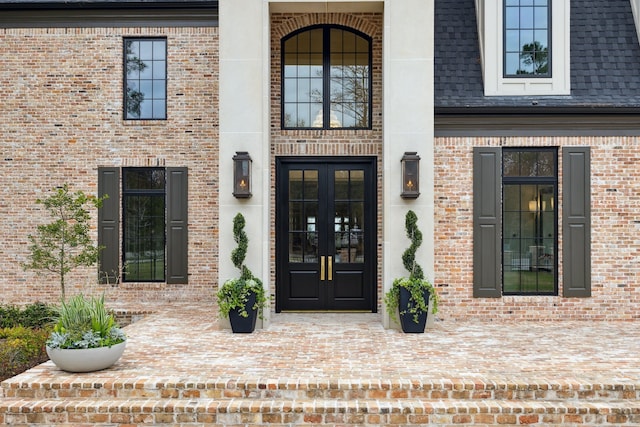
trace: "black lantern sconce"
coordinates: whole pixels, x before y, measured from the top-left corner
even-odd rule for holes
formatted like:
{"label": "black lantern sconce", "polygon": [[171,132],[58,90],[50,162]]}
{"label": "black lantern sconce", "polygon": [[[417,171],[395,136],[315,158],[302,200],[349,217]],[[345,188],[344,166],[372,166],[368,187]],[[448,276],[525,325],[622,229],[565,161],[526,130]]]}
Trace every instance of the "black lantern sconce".
{"label": "black lantern sconce", "polygon": [[233,195],[237,198],[249,198],[252,196],[251,189],[251,170],[252,160],[247,151],[239,151],[233,156],[234,166],[234,188]]}
{"label": "black lantern sconce", "polygon": [[405,199],[414,199],[419,197],[419,166],[420,158],[416,152],[405,152],[401,160],[402,170],[402,186],[401,197]]}

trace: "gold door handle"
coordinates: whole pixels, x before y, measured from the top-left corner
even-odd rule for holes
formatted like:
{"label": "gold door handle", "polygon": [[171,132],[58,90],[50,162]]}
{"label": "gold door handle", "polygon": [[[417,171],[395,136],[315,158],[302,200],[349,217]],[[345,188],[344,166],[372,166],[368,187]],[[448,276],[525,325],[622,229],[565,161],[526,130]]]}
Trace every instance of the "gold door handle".
{"label": "gold door handle", "polygon": [[329,256],[328,259],[328,280],[330,281],[334,280],[332,278],[332,266],[333,256]]}
{"label": "gold door handle", "polygon": [[325,256],[321,256],[320,265],[320,281],[324,281],[325,279]]}

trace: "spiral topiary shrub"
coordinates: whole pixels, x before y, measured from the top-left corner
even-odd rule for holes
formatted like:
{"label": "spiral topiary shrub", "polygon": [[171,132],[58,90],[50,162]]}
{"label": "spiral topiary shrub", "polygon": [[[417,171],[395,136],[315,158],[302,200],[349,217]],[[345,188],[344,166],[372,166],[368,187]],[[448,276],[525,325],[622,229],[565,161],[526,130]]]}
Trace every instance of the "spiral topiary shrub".
{"label": "spiral topiary shrub", "polygon": [[[267,300],[261,280],[255,277],[249,269],[244,263],[248,246],[248,238],[244,230],[245,224],[245,220],[242,214],[239,213],[234,217],[233,226],[234,241],[239,245],[231,252],[231,260],[236,268],[240,269],[240,277],[227,280],[218,291],[217,296],[220,317],[228,318],[234,309],[240,317],[248,318],[251,311],[255,311],[258,317],[262,318],[264,308]],[[255,302],[251,304],[248,303],[255,298]]]}
{"label": "spiral topiary shrub", "polygon": [[[418,324],[420,316],[428,312],[429,300],[431,298],[432,306],[432,313],[437,314],[439,298],[432,285],[424,276],[423,270],[416,260],[416,252],[422,243],[423,236],[417,225],[418,218],[413,210],[409,210],[405,217],[405,228],[407,237],[411,240],[411,245],[406,249],[402,255],[403,264],[405,268],[409,273],[409,277],[401,277],[394,280],[391,288],[385,295],[384,299],[387,312],[392,320],[398,323],[397,312],[402,317],[409,316],[414,323]],[[408,294],[408,301],[405,307],[400,307],[401,293]]]}

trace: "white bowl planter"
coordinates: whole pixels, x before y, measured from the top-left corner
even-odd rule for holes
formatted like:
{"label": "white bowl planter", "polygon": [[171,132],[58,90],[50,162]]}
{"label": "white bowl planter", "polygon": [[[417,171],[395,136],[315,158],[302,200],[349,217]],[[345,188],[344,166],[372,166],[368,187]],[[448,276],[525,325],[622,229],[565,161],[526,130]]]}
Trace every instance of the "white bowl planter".
{"label": "white bowl planter", "polygon": [[47,354],[54,364],[62,370],[70,372],[90,372],[105,369],[113,365],[122,355],[126,345],[126,341],[109,347],[105,347],[82,349],[63,349],[46,347]]}

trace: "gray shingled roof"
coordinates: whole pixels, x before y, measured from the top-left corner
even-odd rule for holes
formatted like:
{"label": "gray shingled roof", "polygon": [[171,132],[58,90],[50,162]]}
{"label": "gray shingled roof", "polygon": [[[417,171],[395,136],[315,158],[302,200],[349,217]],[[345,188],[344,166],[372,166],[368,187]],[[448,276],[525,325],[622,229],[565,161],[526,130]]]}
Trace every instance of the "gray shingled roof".
{"label": "gray shingled roof", "polygon": [[[474,107],[499,108],[527,107],[532,108],[614,108],[619,109],[640,107],[640,48],[629,0],[571,0],[571,61],[571,95],[564,96],[510,97],[484,97],[474,0],[435,0],[435,105],[437,109]],[[531,106],[535,99],[536,107]]]}

